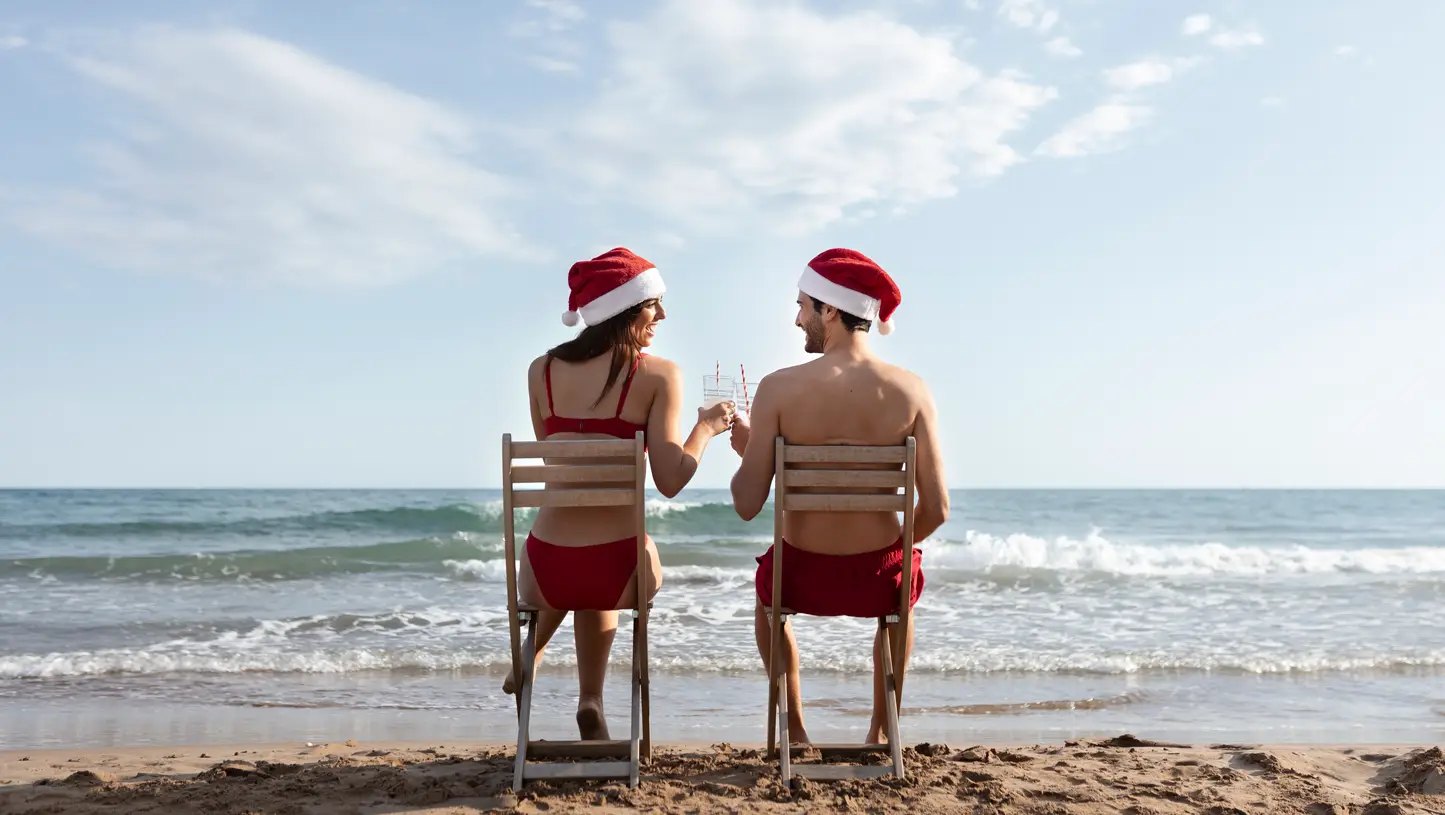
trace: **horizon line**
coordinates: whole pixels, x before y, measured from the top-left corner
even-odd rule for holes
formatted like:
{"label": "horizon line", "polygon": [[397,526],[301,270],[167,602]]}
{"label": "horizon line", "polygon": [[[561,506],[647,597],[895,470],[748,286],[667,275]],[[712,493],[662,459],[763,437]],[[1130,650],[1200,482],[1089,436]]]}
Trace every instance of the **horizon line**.
{"label": "horizon line", "polygon": [[[1145,486],[992,486],[969,485],[947,487],[948,491],[1093,491],[1106,492],[1131,491],[1344,491],[1445,491],[1445,485],[1403,485],[1381,486],[1339,485],[1167,485]],[[146,485],[114,486],[0,485],[0,492],[39,491],[211,491],[313,491],[317,492],[364,491],[458,492],[471,491],[501,492],[502,486],[183,486]],[[728,486],[687,487],[682,491],[728,491]],[[649,485],[648,492],[656,492],[656,488]]]}

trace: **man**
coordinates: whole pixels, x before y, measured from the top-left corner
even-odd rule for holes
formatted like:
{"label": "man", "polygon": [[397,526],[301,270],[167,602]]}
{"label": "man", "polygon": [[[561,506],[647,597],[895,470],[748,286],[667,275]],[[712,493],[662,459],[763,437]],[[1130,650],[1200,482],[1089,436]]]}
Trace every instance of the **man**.
{"label": "man", "polygon": [[[868,333],[875,318],[882,334],[892,333],[892,315],[902,297],[895,283],[881,267],[857,251],[831,248],[812,260],[800,279],[796,325],[804,331],[806,351],[820,358],[767,375],[758,385],[750,416],[739,416],[732,429],[732,447],[743,459],[731,485],[736,512],[745,520],[754,519],[767,501],[774,472],[774,439],[780,435],[794,445],[900,445],[911,435],[917,443],[915,542],[925,539],[947,521],[949,506],[937,433],[937,417],[931,394],[919,376],[880,360],[869,347]],[[896,611],[903,577],[901,527],[897,513],[788,512],[784,520],[786,555],[782,604],[798,612],[826,616],[880,616]],[[771,605],[773,550],[757,559],[755,626],[757,644],[766,668],[770,654],[770,627],[765,609]],[[803,721],[796,641],[789,629],[781,652],[789,675],[789,735],[794,742],[809,743]],[[882,744],[888,721],[879,641],[874,642],[874,706],[866,743]],[[908,631],[889,630],[893,647],[912,654],[911,614]],[[920,552],[915,549],[912,600],[915,604],[924,586]]]}

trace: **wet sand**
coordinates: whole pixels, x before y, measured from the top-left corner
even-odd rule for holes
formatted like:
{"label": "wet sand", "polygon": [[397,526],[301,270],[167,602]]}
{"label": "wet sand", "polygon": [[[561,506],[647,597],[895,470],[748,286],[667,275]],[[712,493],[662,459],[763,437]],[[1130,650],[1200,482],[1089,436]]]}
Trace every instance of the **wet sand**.
{"label": "wet sand", "polygon": [[1173,745],[1123,736],[1107,739],[1002,747],[917,744],[906,749],[909,778],[834,782],[803,781],[791,790],[780,783],[775,763],[764,760],[756,745],[659,744],[637,790],[608,781],[531,782],[521,796],[511,794],[512,748],[496,743],[345,743],[0,752],[0,812],[17,815],[48,813],[260,813],[301,814],[640,811],[676,813],[922,812],[1038,815],[1302,813],[1306,815],[1409,815],[1445,812],[1445,754],[1436,746],[1347,746]]}

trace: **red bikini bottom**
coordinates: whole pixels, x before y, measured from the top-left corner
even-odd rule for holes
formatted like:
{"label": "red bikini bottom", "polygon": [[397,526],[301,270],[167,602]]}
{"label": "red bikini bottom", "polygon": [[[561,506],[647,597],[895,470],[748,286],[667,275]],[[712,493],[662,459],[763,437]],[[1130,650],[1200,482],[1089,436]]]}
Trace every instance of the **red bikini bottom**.
{"label": "red bikini bottom", "polygon": [[[883,549],[848,555],[831,555],[802,550],[783,540],[786,555],[782,583],[782,606],[797,612],[814,616],[878,617],[897,612],[903,577],[902,568],[903,551],[901,538],[897,543]],[[772,604],[774,550],[771,546],[764,554],[756,559],[759,565],[755,575],[757,597],[766,608]],[[917,603],[923,591],[925,582],[921,564],[922,552],[914,547],[912,570],[910,608]]]}
{"label": "red bikini bottom", "polygon": [[636,571],[638,563],[636,537],[601,544],[584,546],[559,546],[542,541],[529,533],[526,543],[526,551],[534,577],[548,605],[557,610],[614,610],[619,608],[619,601]]}

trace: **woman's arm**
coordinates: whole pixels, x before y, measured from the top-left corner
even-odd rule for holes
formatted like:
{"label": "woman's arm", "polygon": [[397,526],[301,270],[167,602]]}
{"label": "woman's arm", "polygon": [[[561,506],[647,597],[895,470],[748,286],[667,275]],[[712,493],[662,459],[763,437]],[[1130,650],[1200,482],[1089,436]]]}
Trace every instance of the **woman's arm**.
{"label": "woman's arm", "polygon": [[546,356],[537,358],[529,367],[528,376],[528,396],[531,419],[536,440],[540,441],[545,440],[546,436],[544,417],[542,415],[540,402],[537,396],[537,388],[543,380]]}
{"label": "woman's arm", "polygon": [[648,455],[655,487],[666,497],[673,498],[691,481],[708,443],[727,428],[726,411],[723,404],[699,413],[699,417],[685,441],[679,442],[684,386],[680,368],[671,362],[653,357],[648,361],[662,381],[648,416]]}

